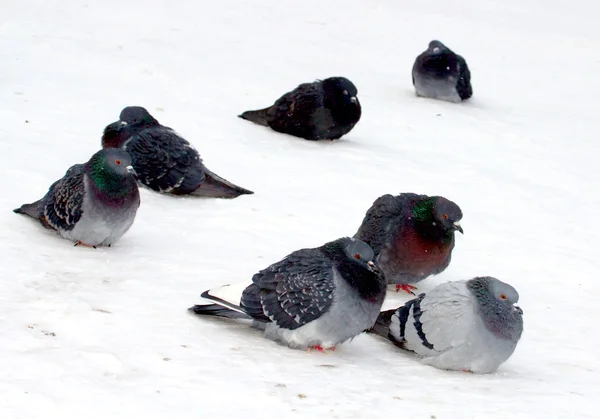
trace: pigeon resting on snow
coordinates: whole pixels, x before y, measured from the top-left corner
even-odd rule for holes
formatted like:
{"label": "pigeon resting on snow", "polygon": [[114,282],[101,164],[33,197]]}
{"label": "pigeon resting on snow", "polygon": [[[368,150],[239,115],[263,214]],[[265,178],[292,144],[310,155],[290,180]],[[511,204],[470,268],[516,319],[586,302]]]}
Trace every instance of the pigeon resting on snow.
{"label": "pigeon resting on snow", "polygon": [[397,309],[382,312],[371,331],[389,339],[401,348],[414,352],[422,358],[422,362],[440,369],[469,371],[475,373],[492,373],[512,355],[523,332],[523,311],[516,304],[519,298],[518,292],[511,286],[492,277],[478,277],[470,280],[444,283],[410,301]]}
{"label": "pigeon resting on snow", "polygon": [[183,138],[170,128],[163,126],[142,107],[134,106],[124,108],[120,115],[120,120],[109,125],[105,128],[101,143],[104,148],[110,147],[121,148],[125,150],[131,155],[134,168],[141,183],[155,191],[177,195],[188,195],[222,198],[234,198],[244,194],[253,194],[253,192],[235,185],[213,173],[204,166],[198,152]]}
{"label": "pigeon resting on snow", "polygon": [[366,243],[352,238],[341,238],[317,248],[303,249],[293,252],[282,260],[255,274],[252,279],[252,284],[245,288],[240,298],[233,302],[226,301],[206,291],[201,297],[212,300],[215,304],[195,306],[189,309],[197,314],[252,319],[254,327],[264,330],[266,337],[294,348],[334,349],[336,345],[354,337],[373,326],[383,303],[386,291],[385,280],[372,261],[373,251]]}
{"label": "pigeon resting on snow", "polygon": [[397,196],[387,194],[378,198],[367,212],[360,227],[354,237],[369,244],[375,252],[375,262],[385,275],[389,283],[396,284],[398,290],[402,289],[409,292],[416,287],[408,285],[422,280],[431,275],[437,275],[446,269],[451,259],[451,254],[455,244],[454,231],[464,232],[460,224],[462,217],[461,209],[453,202],[439,196],[432,196],[404,193]]}
{"label": "pigeon resting on snow", "polygon": [[361,117],[361,106],[357,97],[357,89],[351,81],[343,77],[332,77],[326,79],[300,85],[280,98],[271,106],[264,109],[244,112],[239,117],[261,125],[271,127],[273,130],[309,140],[337,139],[350,132]]}
{"label": "pigeon resting on snow", "polygon": [[26,204],[14,210],[15,213],[24,214],[40,220],[43,226],[57,231],[62,237],[87,246],[111,245],[121,238],[133,224],[140,202],[139,190],[134,176],[131,172],[131,158],[124,150],[110,148],[97,151],[87,163],[75,165],[69,168],[64,177],[52,184],[47,193],[42,199],[31,204]]}
{"label": "pigeon resting on snow", "polygon": [[471,78],[470,72],[466,62],[462,56],[456,54],[439,41],[434,40],[429,43],[428,49],[417,57],[412,70],[412,78],[417,96],[447,101],[457,103],[470,98],[473,93],[470,80]]}

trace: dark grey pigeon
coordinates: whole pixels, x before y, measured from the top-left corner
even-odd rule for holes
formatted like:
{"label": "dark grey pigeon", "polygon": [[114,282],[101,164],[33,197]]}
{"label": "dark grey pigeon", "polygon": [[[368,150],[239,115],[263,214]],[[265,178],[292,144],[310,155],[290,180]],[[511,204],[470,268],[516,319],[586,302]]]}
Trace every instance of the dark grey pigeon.
{"label": "dark grey pigeon", "polygon": [[519,294],[512,286],[492,277],[478,277],[470,280],[444,283],[408,302],[397,309],[385,311],[381,313],[372,331],[389,339],[401,348],[414,352],[422,358],[422,362],[440,369],[453,370],[462,370],[475,373],[492,373],[512,355],[523,332],[523,311],[516,305],[519,299]]}
{"label": "dark grey pigeon", "polygon": [[272,105],[264,109],[243,112],[239,117],[261,125],[271,127],[273,130],[309,140],[337,139],[350,132],[361,117],[361,106],[357,96],[357,89],[351,81],[343,77],[331,77],[326,79],[300,85],[293,90],[285,94]]}
{"label": "dark grey pigeon", "polygon": [[131,158],[124,150],[109,148],[96,152],[87,163],[75,165],[69,168],[64,177],[52,184],[48,192],[42,199],[31,204],[26,204],[14,210],[15,213],[24,214],[39,220],[45,227],[55,230],[64,238],[74,241],[76,245],[80,244],[94,247],[101,245],[109,246],[121,238],[133,224],[140,202],[138,187],[131,168]]}
{"label": "dark grey pigeon", "polygon": [[188,195],[219,198],[234,198],[244,194],[253,194],[253,192],[233,184],[217,175],[204,166],[199,154],[187,141],[170,128],[163,126],[142,107],[136,106],[123,108],[119,120],[107,126],[104,131],[102,139],[103,148],[112,147],[121,148],[127,151],[132,157],[132,163],[140,183],[155,191],[175,195]]}
{"label": "dark grey pigeon", "polygon": [[465,59],[461,56],[456,54],[439,41],[435,40],[429,43],[428,49],[417,57],[412,70],[412,78],[417,96],[447,101],[457,103],[470,98],[473,93],[471,82],[471,75]]}
{"label": "dark grey pigeon", "polygon": [[294,348],[334,349],[337,345],[354,337],[373,326],[385,298],[386,284],[385,280],[372,261],[374,255],[372,249],[362,241],[350,238],[341,238],[317,248],[303,249],[293,252],[282,260],[255,274],[250,285],[228,301],[216,295],[228,286],[204,292],[201,297],[212,300],[214,304],[193,306],[190,310],[197,314],[252,319],[254,326],[264,331],[266,337]]}
{"label": "dark grey pigeon", "polygon": [[385,195],[378,198],[367,211],[362,223],[354,237],[367,243],[374,249],[376,265],[382,270],[390,284],[396,284],[397,288],[412,293],[414,286],[409,285],[420,281],[431,275],[437,275],[446,269],[450,262],[452,251],[455,245],[454,231],[464,232],[459,222],[462,218],[462,211],[455,203],[439,196],[418,195],[413,193],[403,193],[397,196]]}

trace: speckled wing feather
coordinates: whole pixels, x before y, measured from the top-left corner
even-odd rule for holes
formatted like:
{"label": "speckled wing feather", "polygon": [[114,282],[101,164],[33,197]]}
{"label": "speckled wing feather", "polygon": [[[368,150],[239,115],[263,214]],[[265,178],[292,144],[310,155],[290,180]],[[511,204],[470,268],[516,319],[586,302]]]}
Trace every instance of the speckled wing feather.
{"label": "speckled wing feather", "polygon": [[85,191],[84,178],[84,164],[77,164],[68,169],[65,176],[51,185],[48,192],[42,201],[40,219],[45,226],[50,227],[56,230],[68,231],[72,230],[80,219],[83,212],[82,208]]}
{"label": "speckled wing feather", "polygon": [[[411,305],[410,314],[407,319],[404,332],[405,342],[404,347],[423,355],[429,355],[434,351],[440,353],[464,344],[470,329],[474,320],[475,312],[473,308],[474,298],[467,288],[464,281],[456,281],[438,285],[418,300],[418,304]],[[392,319],[391,331],[396,336],[403,316],[401,315]]]}
{"label": "speckled wing feather", "polygon": [[132,164],[141,183],[156,191],[186,194],[193,191],[203,182],[205,176],[202,170],[202,163],[198,152],[184,139],[171,129],[166,127],[153,127],[136,134],[126,143],[125,148],[132,158]]}
{"label": "speckled wing feather", "polygon": [[265,316],[280,327],[291,330],[296,329],[318,318],[330,309],[333,299],[334,282],[331,262],[319,249],[303,249],[294,252],[280,262],[276,263],[254,275],[252,284],[244,292],[241,299],[241,307],[246,313],[259,320],[264,320]]}
{"label": "speckled wing feather", "polygon": [[301,84],[295,89],[285,94],[275,102],[275,103],[267,112],[267,120],[269,124],[274,130],[307,139],[314,139],[316,130],[314,118],[317,110],[323,108],[323,94],[321,82],[314,82]]}

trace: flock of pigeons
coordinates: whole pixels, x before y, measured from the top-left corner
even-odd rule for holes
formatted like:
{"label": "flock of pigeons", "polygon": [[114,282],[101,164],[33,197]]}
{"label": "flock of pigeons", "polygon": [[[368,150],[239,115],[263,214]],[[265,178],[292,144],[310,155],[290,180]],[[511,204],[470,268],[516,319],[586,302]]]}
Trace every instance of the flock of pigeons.
{"label": "flock of pigeons", "polygon": [[[202,295],[209,303],[189,308],[196,314],[248,319],[269,338],[293,348],[331,349],[365,331],[383,336],[401,348],[414,352],[427,364],[443,369],[485,373],[493,372],[512,355],[523,331],[522,311],[516,304],[520,296],[513,287],[492,277],[477,277],[469,280],[444,283],[416,297],[397,309],[381,312],[388,284],[414,295],[414,283],[446,270],[455,244],[455,231],[462,233],[462,212],[458,205],[442,197],[404,193],[397,196],[385,195],[378,198],[368,210],[354,237],[344,237],[315,248],[298,250],[254,275],[250,284],[233,300],[218,296],[221,289],[205,291]],[[135,106],[123,109],[118,120],[104,128],[102,147],[88,162],[70,167],[64,177],[53,183],[44,198],[13,210],[39,220],[41,224],[78,245],[109,246],[121,238],[133,224],[140,201],[138,184],[165,194],[228,198],[254,193],[222,178],[205,167],[196,149],[172,129],[162,125],[143,108]],[[281,132],[309,140],[336,139],[348,133],[360,119],[361,110],[356,87],[345,77],[332,77],[323,80],[299,85],[265,109],[244,112],[239,117]],[[471,98],[470,73],[465,60],[438,41],[432,41],[427,50],[418,56],[412,69],[413,83],[418,96],[456,102]]]}

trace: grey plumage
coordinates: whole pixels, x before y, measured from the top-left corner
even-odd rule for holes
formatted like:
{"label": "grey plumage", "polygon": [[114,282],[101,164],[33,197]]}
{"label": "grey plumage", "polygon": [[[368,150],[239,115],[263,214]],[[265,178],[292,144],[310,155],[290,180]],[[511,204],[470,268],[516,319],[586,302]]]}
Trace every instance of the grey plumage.
{"label": "grey plumage", "polygon": [[473,90],[471,84],[471,74],[465,59],[461,56],[455,53],[439,41],[434,40],[429,43],[428,49],[417,57],[413,66],[412,73],[412,79],[416,94],[418,96],[447,101],[457,103],[470,98],[473,94]]}
{"label": "grey plumage", "polygon": [[512,286],[492,277],[477,277],[470,280],[444,283],[408,302],[397,309],[382,312],[371,331],[389,339],[401,348],[414,352],[421,357],[424,363],[441,369],[469,371],[475,373],[492,373],[512,355],[523,332],[522,309],[516,305],[519,299],[518,293]]}
{"label": "grey plumage", "polygon": [[25,204],[13,212],[24,214],[39,220],[44,227],[57,231],[62,237],[87,246],[111,245],[121,238],[133,223],[140,203],[138,187],[131,170],[131,158],[125,151],[114,149],[103,149],[94,154],[87,163],[74,165],[68,169],[64,177],[53,183],[43,198],[31,204]]}
{"label": "grey plumage", "polygon": [[295,348],[317,347],[322,348],[333,347],[357,335],[373,326],[385,297],[386,284],[384,278],[372,262],[373,251],[366,243],[355,239],[341,238],[317,248],[303,249],[293,252],[282,260],[255,274],[252,279],[252,284],[245,288],[240,298],[232,302],[220,298],[211,291],[203,292],[202,297],[212,300],[215,304],[194,306],[190,310],[198,314],[231,317],[245,317],[253,320],[254,326],[265,331],[265,337]]}

